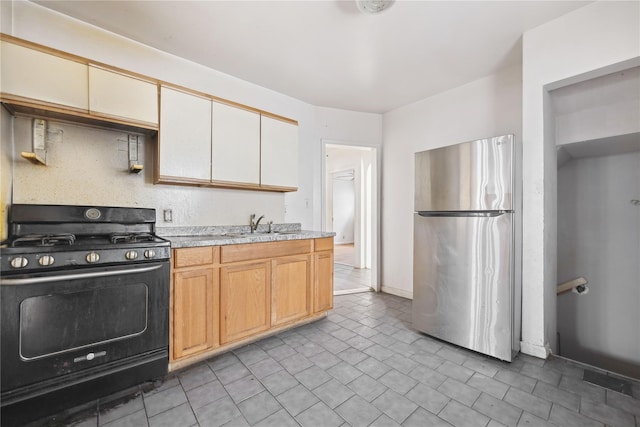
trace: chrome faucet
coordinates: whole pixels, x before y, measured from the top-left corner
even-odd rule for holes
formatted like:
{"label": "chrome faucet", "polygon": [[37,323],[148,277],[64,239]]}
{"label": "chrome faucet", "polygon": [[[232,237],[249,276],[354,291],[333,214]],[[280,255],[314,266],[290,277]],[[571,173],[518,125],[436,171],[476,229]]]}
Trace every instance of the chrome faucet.
{"label": "chrome faucet", "polygon": [[256,216],[255,214],[251,214],[250,217],[250,232],[253,233],[256,231],[258,226],[260,222],[264,217],[264,215],[260,216],[257,220],[256,222],[255,218]]}

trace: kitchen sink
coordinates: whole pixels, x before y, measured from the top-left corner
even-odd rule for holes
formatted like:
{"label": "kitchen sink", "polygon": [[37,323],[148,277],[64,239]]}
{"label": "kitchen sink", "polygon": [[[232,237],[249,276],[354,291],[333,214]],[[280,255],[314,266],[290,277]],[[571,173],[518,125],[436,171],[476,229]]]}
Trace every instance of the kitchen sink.
{"label": "kitchen sink", "polygon": [[264,232],[256,232],[252,233],[248,232],[240,233],[227,233],[223,235],[231,238],[242,238],[256,236],[269,236],[286,235],[299,234],[299,231],[277,231],[272,233]]}

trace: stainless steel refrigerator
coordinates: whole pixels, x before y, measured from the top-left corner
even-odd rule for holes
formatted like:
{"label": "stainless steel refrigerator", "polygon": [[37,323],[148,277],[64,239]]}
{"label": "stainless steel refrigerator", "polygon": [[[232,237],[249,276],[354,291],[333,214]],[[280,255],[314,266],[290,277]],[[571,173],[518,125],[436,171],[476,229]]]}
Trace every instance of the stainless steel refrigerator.
{"label": "stainless steel refrigerator", "polygon": [[417,330],[446,341],[509,362],[519,350],[520,330],[520,207],[518,154],[513,135],[505,135],[415,153],[415,191],[413,281],[413,325]]}

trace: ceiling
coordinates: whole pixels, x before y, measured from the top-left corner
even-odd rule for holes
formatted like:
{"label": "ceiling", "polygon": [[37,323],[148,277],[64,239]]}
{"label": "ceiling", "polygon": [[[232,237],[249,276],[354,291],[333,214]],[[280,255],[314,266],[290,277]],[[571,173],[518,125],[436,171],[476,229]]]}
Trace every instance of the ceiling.
{"label": "ceiling", "polygon": [[161,50],[315,105],[365,112],[382,113],[489,75],[502,68],[521,63],[521,35],[525,31],[585,5],[590,1],[424,1],[398,0],[387,10],[377,15],[365,15],[358,10],[354,0],[294,1],[163,1],[35,0],[38,4]]}

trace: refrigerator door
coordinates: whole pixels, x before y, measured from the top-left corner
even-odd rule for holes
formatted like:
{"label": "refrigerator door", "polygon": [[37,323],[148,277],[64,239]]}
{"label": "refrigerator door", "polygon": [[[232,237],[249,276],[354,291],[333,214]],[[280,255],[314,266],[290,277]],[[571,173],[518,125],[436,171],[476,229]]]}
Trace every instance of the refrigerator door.
{"label": "refrigerator door", "polygon": [[514,186],[513,172],[514,138],[512,134],[479,140],[421,152],[415,153],[415,211],[463,211],[514,210],[513,190]]}
{"label": "refrigerator door", "polygon": [[479,213],[474,216],[414,216],[414,266],[413,325],[417,330],[460,346],[507,361],[512,360],[513,242],[513,213]]}

